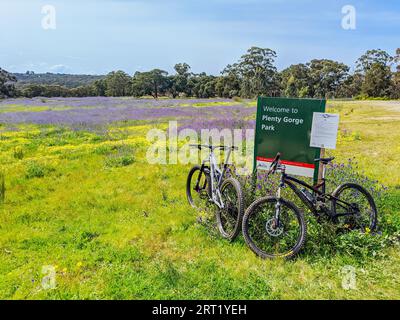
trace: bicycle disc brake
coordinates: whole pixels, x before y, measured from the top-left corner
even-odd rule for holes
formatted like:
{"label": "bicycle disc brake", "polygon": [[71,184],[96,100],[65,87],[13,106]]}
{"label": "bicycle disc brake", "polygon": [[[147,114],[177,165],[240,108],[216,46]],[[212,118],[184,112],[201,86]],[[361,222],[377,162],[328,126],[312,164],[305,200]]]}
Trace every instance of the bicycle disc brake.
{"label": "bicycle disc brake", "polygon": [[276,220],[274,217],[266,222],[266,226],[265,227],[268,234],[273,237],[277,237],[283,234],[283,226],[277,227],[276,226]]}

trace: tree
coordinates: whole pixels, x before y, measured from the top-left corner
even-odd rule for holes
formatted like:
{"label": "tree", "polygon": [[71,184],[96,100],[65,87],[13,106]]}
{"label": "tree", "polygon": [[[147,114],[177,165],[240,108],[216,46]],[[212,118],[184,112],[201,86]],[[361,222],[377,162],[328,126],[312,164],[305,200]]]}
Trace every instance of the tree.
{"label": "tree", "polygon": [[361,87],[361,95],[369,97],[384,97],[389,96],[393,87],[391,66],[394,60],[386,51],[378,49],[373,50],[369,50],[356,61],[356,74],[363,79]]}
{"label": "tree", "polygon": [[120,71],[114,71],[109,73],[105,79],[105,83],[106,87],[105,94],[108,96],[118,97],[119,96],[125,96],[130,95],[131,91],[131,78],[128,74],[123,71],[119,70]]}
{"label": "tree", "polygon": [[148,72],[135,72],[132,82],[132,91],[134,96],[152,95],[156,99],[158,99],[159,95],[165,93],[170,87],[171,82],[168,78],[168,72],[159,69],[155,69]]}
{"label": "tree", "polygon": [[0,98],[13,97],[16,95],[15,82],[17,81],[16,77],[5,70],[1,68],[0,69]]}
{"label": "tree", "polygon": [[238,71],[237,67],[233,67],[229,65],[221,72],[221,76],[217,78],[215,87],[216,93],[219,97],[231,98],[236,96],[240,96],[241,92],[241,82],[240,75]]}
{"label": "tree", "polygon": [[235,75],[241,82],[240,95],[246,97],[254,97],[258,95],[275,95],[279,90],[279,86],[276,67],[274,65],[276,56],[276,52],[270,49],[255,47],[251,47],[247,52],[247,53],[240,58],[239,62],[232,65],[228,65],[222,73],[224,75]]}
{"label": "tree", "polygon": [[281,84],[282,94],[287,97],[307,97],[310,91],[310,87],[312,86],[312,80],[310,75],[310,71],[307,65],[303,64],[299,64],[295,65],[292,65],[286,69],[283,70],[280,75],[281,79]]}
{"label": "tree", "polygon": [[278,73],[275,66],[276,52],[267,48],[251,47],[237,62],[227,66],[218,77],[203,73],[197,74],[191,73],[191,67],[186,63],[177,63],[174,67],[175,73],[169,76],[166,71],[158,69],[145,72],[136,72],[132,78],[123,71],[113,71],[106,76],[82,75],[36,74],[32,71],[12,75],[0,68],[0,97],[16,96],[16,90],[14,82],[18,81],[18,93],[28,97],[41,96],[120,96],[132,95],[139,96],[150,95],[157,99],[160,95],[183,96],[194,96],[200,98],[220,97],[231,98],[238,96],[246,98],[253,98],[259,95],[277,96],[326,98],[335,97],[353,97],[361,95],[368,97],[384,96],[385,97],[400,98],[400,48],[396,50],[396,54],[393,58],[385,51],[379,49],[369,50],[356,61],[356,70],[354,74],[349,74],[349,67],[342,63],[326,59],[314,59],[307,63],[294,64]]}
{"label": "tree", "polygon": [[191,68],[187,63],[179,63],[174,66],[174,68],[175,70],[178,75],[188,77],[190,74],[190,72],[189,72]]}
{"label": "tree", "polygon": [[31,97],[43,96],[43,85],[36,84],[32,83],[34,84],[30,84],[23,87],[22,92],[21,92],[24,97],[33,98]]}
{"label": "tree", "polygon": [[191,95],[194,96],[198,98],[206,98],[215,97],[216,95],[216,89],[215,91],[217,77],[209,75],[208,75],[204,72],[197,75],[195,75],[189,79],[188,85],[191,89]]}
{"label": "tree", "polygon": [[69,95],[75,97],[86,97],[95,96],[96,94],[94,86],[78,86],[80,87],[73,88],[69,90]]}
{"label": "tree", "polygon": [[292,65],[280,73],[282,94],[289,97],[317,97],[321,98],[330,97],[335,97],[339,95],[339,90],[349,77],[349,67],[342,63],[325,59],[320,60],[315,59],[306,64],[302,64]]}
{"label": "tree", "polygon": [[356,61],[356,72],[359,73],[364,74],[370,69],[371,69],[374,64],[379,64],[383,66],[390,66],[393,61],[393,57],[389,55],[386,51],[379,49],[375,49],[373,50],[369,50]]}
{"label": "tree", "polygon": [[72,89],[70,89],[64,86],[56,85],[39,84],[33,83],[34,84],[27,85],[23,87],[22,91],[22,95],[30,98],[35,97],[41,96],[42,97],[69,97],[74,96]]}
{"label": "tree", "polygon": [[190,72],[190,66],[186,63],[179,63],[174,66],[175,72],[176,70],[176,75],[171,76],[170,79],[171,84],[170,91],[172,95],[174,98],[179,95],[190,95],[190,89],[188,86],[188,82],[189,78],[192,74]]}
{"label": "tree", "polygon": [[364,79],[363,78],[360,74],[352,74],[347,77],[347,78],[338,89],[337,92],[336,97],[339,98],[352,98],[360,95],[361,91],[362,84]]}
{"label": "tree", "polygon": [[238,66],[241,74],[242,74],[244,79],[243,88],[245,95],[250,97],[263,94],[271,95],[271,94],[277,86],[276,77],[277,70],[274,64],[277,56],[275,50],[253,47],[248,50],[246,54],[242,56]]}
{"label": "tree", "polygon": [[232,98],[240,95],[241,85],[241,83],[239,77],[232,73],[233,74],[229,74],[223,75],[221,76],[216,79],[215,87],[216,95],[220,97],[228,98]]}
{"label": "tree", "polygon": [[315,59],[307,64],[312,84],[312,92],[310,93],[313,97],[324,98],[335,97],[340,87],[347,78],[348,77],[349,67],[342,63],[326,59]]}
{"label": "tree", "polygon": [[96,80],[93,84],[93,90],[95,95],[98,96],[106,96],[106,92],[107,88],[106,80],[104,79],[99,79],[101,80]]}
{"label": "tree", "polygon": [[394,59],[395,63],[397,63],[396,70],[398,72],[400,72],[400,49],[399,47],[396,51],[396,55]]}
{"label": "tree", "polygon": [[362,85],[362,91],[361,89],[362,94],[371,97],[386,97],[390,95],[390,91],[392,84],[392,75],[390,67],[383,65],[379,63],[374,63],[365,73],[364,81]]}
{"label": "tree", "polygon": [[394,60],[397,65],[396,67],[396,71],[394,74],[393,78],[393,82],[392,93],[391,94],[392,98],[399,99],[400,97],[400,49],[399,47],[396,51],[396,55]]}
{"label": "tree", "polygon": [[23,86],[20,90],[21,95],[30,98],[42,96],[43,97],[81,97],[96,96],[95,88],[91,85],[81,86],[74,88],[68,88],[64,86],[57,85],[39,84],[33,83],[28,85]]}

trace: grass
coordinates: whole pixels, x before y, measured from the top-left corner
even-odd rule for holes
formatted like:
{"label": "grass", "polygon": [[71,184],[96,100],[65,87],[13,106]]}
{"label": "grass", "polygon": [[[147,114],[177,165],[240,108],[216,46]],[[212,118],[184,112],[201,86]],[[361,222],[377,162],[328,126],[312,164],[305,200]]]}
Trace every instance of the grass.
{"label": "grass", "polygon": [[[0,126],[0,170],[5,176],[5,200],[0,205],[0,298],[7,299],[370,299],[399,299],[400,277],[400,254],[397,247],[384,248],[384,258],[360,257],[341,252],[329,255],[302,255],[293,261],[263,261],[254,256],[241,239],[231,244],[217,237],[206,228],[195,221],[197,213],[188,206],[184,193],[186,175],[190,167],[181,165],[149,165],[144,157],[148,143],[145,137],[152,124],[128,122],[109,127],[108,135],[48,126],[19,125],[17,131]],[[340,162],[355,156],[361,168],[370,176],[389,186],[390,190],[379,210],[397,226],[400,221],[400,161],[396,157],[400,152],[400,112],[358,102],[335,102],[329,104],[330,110],[341,113],[341,124],[338,148],[334,153]],[[357,290],[343,290],[341,270],[346,265],[355,266],[357,277]],[[53,266],[56,271],[56,288],[48,290],[42,288],[43,266]],[[19,156],[15,156],[16,147],[20,148]]]}
{"label": "grass", "polygon": [[339,161],[345,161],[346,158],[356,157],[360,167],[369,176],[376,179],[389,186],[400,187],[399,155],[400,153],[400,130],[398,129],[400,124],[400,113],[396,110],[377,107],[372,103],[366,103],[343,102],[339,103],[331,103],[327,111],[339,113],[341,124],[337,151],[334,152]]}

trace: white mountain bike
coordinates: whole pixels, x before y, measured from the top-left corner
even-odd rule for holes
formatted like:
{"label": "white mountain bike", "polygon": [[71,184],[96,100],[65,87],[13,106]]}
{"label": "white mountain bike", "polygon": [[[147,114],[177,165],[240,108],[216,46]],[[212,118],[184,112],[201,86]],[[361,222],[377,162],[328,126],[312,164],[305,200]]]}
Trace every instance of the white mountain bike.
{"label": "white mountain bike", "polygon": [[[212,202],[217,208],[216,215],[218,228],[222,236],[232,242],[240,232],[242,220],[244,212],[244,204],[243,195],[240,183],[233,177],[225,178],[231,152],[239,149],[236,147],[202,145],[198,145],[189,145],[200,149],[209,149],[210,152],[208,158],[203,161],[201,166],[197,165],[190,170],[187,180],[186,190],[187,198],[191,206],[201,210],[206,202]],[[228,152],[225,163],[218,165],[214,152],[216,150],[223,150]]]}

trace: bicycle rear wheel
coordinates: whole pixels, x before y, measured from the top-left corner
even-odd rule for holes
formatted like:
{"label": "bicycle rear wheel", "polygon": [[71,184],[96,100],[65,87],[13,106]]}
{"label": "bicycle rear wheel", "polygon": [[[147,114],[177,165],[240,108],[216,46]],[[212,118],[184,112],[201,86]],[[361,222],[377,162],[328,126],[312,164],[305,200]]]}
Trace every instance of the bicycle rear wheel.
{"label": "bicycle rear wheel", "polygon": [[[363,232],[367,231],[367,227],[371,231],[376,230],[377,220],[377,211],[375,203],[370,193],[360,185],[352,183],[346,183],[336,189],[332,196],[336,198],[332,200],[332,210],[335,215],[340,215],[334,219],[338,224],[349,230],[359,230]],[[350,206],[342,203],[341,201],[350,204]],[[343,216],[339,214],[348,214]]]}
{"label": "bicycle rear wheel", "polygon": [[278,202],[278,199],[273,197],[265,197],[257,200],[247,209],[243,219],[243,234],[246,242],[252,251],[261,258],[290,258],[298,253],[305,243],[307,230],[303,214],[299,210],[294,204],[286,200],[280,199],[280,221],[278,225],[275,219],[275,215]]}
{"label": "bicycle rear wheel", "polygon": [[236,179],[232,178],[227,178],[229,179],[224,180],[221,186],[221,195],[224,205],[223,209],[218,208],[216,215],[218,228],[222,236],[228,240],[233,241],[238,235],[240,233],[244,211],[244,202],[243,195],[240,183]]}
{"label": "bicycle rear wheel", "polygon": [[189,204],[193,207],[199,209],[204,208],[211,195],[211,185],[210,176],[208,172],[202,171],[200,166],[194,166],[190,171],[187,178],[186,189],[186,193]]}

